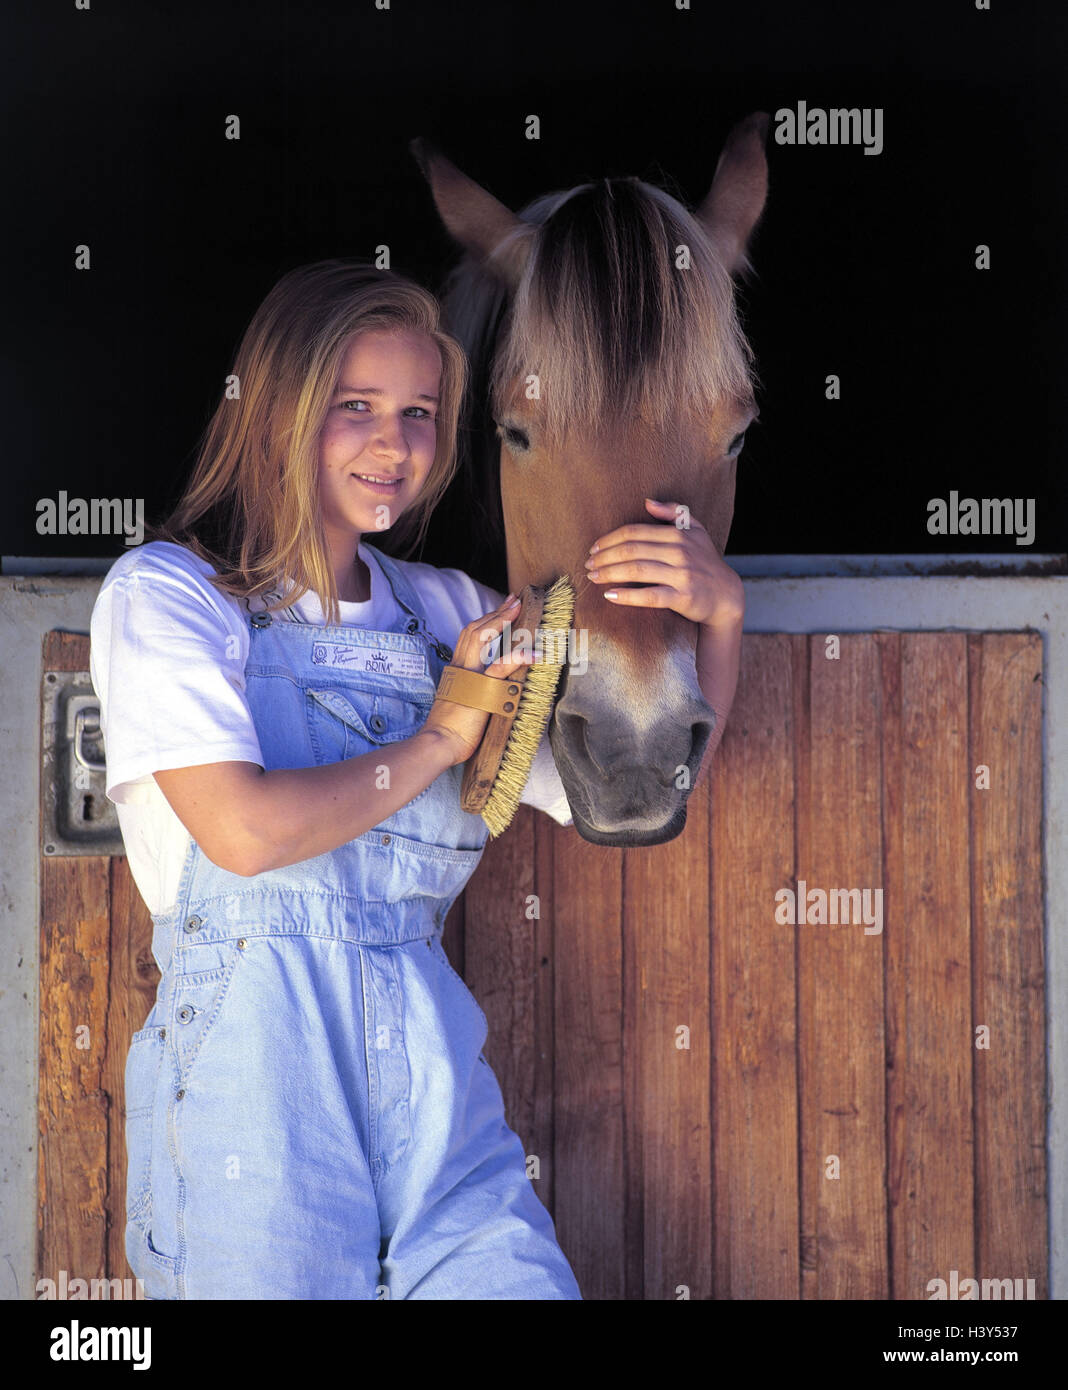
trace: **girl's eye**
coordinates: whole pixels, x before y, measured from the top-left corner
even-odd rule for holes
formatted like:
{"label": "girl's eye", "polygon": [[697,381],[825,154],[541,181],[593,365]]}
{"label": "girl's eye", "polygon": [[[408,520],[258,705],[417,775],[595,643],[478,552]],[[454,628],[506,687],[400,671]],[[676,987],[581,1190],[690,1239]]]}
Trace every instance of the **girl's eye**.
{"label": "girl's eye", "polygon": [[[424,418],[431,419],[435,418],[430,411],[422,407],[408,407],[405,413],[419,419]],[[368,402],[355,398],[341,403],[343,409],[355,406],[366,406],[368,411],[358,410],[348,410],[348,413],[368,413],[370,409]]]}
{"label": "girl's eye", "polygon": [[727,453],[729,457],[734,456],[741,452],[746,436],[746,431],[743,431],[734,438],[731,442]]}

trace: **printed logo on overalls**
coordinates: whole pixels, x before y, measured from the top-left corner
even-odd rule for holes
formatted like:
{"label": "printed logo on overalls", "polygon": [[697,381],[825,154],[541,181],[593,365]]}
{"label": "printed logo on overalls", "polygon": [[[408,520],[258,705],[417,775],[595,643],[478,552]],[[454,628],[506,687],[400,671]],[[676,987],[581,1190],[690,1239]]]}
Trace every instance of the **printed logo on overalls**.
{"label": "printed logo on overalls", "polygon": [[313,644],[311,658],[313,664],[328,667],[354,669],[405,678],[427,675],[426,657],[419,653],[399,652],[373,647],[348,644],[317,642]]}

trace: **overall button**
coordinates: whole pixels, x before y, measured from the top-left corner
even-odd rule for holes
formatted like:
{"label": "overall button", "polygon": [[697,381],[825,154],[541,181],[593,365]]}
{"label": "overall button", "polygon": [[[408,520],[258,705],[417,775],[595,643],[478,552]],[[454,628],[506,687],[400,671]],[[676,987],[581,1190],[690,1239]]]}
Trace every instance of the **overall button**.
{"label": "overall button", "polygon": [[188,1005],[183,1005],[177,1012],[177,1017],[180,1023],[189,1023],[194,1018],[194,1011],[192,1007]]}
{"label": "overall button", "polygon": [[272,615],[266,612],[257,612],[251,616],[251,625],[259,629],[269,627],[272,623]]}
{"label": "overall button", "polygon": [[199,930],[203,923],[203,919],[195,915],[189,918],[185,925],[186,932],[195,932]]}
{"label": "overall button", "polygon": [[380,714],[373,714],[369,720],[370,726],[375,733],[380,734],[385,733],[387,726],[386,720]]}
{"label": "overall button", "polygon": [[390,844],[391,840],[391,835],[386,834],[381,837],[381,841],[382,845],[386,845]]}

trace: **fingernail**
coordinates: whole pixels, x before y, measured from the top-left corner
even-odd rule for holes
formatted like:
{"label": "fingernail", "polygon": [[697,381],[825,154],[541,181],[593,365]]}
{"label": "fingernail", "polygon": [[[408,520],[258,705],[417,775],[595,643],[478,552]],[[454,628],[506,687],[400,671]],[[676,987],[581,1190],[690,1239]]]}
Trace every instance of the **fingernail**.
{"label": "fingernail", "polygon": [[604,596],[608,599],[613,599],[617,598],[617,591],[604,591]]}
{"label": "fingernail", "polygon": [[596,542],[590,547],[589,554],[592,554],[598,551],[599,547]]}
{"label": "fingernail", "polygon": [[511,605],[515,600],[517,596],[513,593],[509,593],[506,598],[503,605],[506,607]]}

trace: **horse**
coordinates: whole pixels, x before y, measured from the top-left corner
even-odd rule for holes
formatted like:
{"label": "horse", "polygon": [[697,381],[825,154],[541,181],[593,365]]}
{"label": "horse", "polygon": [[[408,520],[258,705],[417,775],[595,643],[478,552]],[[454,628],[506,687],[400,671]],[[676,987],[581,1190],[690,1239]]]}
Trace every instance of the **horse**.
{"label": "horse", "polygon": [[651,522],[643,497],[678,503],[704,526],[722,555],[733,515],[738,454],[755,410],[753,354],[739,323],[733,279],[751,269],[747,249],[767,196],[766,114],[755,112],[728,134],[707,195],[693,214],[667,191],[632,177],[608,178],[537,197],[515,214],[421,137],[409,146],[430,186],[439,216],[465,254],[446,282],[442,298],[447,325],[466,349],[471,371],[466,452],[458,485],[474,543],[466,565],[477,578],[491,575],[502,526],[510,591],[569,575],[576,588],[574,628],[586,638],[586,671],[565,667],[549,729],[551,747],[579,835],[594,844],[631,847],[664,843],[683,831],[687,805],[716,716],[700,691],[695,662],[697,628],[672,611],[612,606],[586,577],[584,562],[592,541],[625,522]]}

